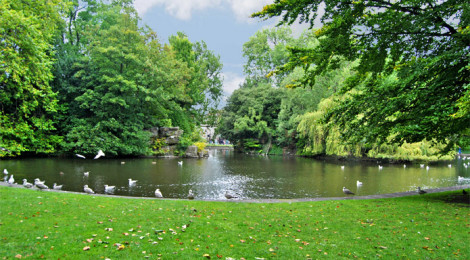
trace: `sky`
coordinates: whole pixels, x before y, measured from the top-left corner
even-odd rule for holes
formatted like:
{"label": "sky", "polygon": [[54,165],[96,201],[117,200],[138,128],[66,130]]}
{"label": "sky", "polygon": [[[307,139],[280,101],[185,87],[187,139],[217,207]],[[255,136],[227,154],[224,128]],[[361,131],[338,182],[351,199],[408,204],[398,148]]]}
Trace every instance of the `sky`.
{"label": "sky", "polygon": [[[244,59],[242,55],[243,44],[260,29],[274,27],[277,22],[274,18],[266,21],[249,17],[252,13],[262,10],[263,6],[272,3],[272,0],[135,0],[134,4],[143,22],[155,31],[162,42],[168,42],[168,37],[180,31],[185,33],[191,42],[204,41],[210,50],[220,57],[223,64],[224,90],[226,98],[244,81],[243,69]],[[302,30],[302,26],[295,25],[293,30]]]}

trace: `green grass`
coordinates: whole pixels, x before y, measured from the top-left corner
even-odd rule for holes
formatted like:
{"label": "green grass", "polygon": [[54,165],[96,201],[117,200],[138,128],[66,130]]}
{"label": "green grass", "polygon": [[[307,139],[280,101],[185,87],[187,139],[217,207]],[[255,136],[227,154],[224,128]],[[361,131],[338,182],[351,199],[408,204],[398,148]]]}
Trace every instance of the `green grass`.
{"label": "green grass", "polygon": [[[132,259],[148,257],[152,259],[181,259],[202,258],[206,255],[213,259],[225,259],[229,257],[237,259],[272,258],[291,259],[344,258],[427,259],[470,258],[470,248],[468,244],[470,221],[469,199],[459,191],[389,199],[328,201],[266,204],[117,198],[39,191],[0,186],[0,259],[13,259],[17,257],[33,259]],[[445,200],[459,198],[459,203],[450,203]]]}

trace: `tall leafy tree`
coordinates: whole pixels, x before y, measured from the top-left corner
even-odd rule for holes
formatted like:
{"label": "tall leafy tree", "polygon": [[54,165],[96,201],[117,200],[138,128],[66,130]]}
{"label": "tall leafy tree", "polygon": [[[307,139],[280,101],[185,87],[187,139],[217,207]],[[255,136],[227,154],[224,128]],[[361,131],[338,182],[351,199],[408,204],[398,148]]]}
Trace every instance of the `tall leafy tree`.
{"label": "tall leafy tree", "polygon": [[40,1],[0,0],[0,134],[0,146],[6,149],[0,150],[0,157],[18,155],[23,152],[42,153],[53,153],[61,138],[55,134],[55,126],[53,118],[57,110],[57,96],[52,90],[49,84],[52,78],[52,66],[53,62],[52,45],[56,31],[61,23],[61,12],[65,6],[64,2],[60,0]]}
{"label": "tall leafy tree", "polygon": [[330,111],[325,117],[336,122],[350,130],[344,131],[343,136],[354,141],[377,142],[413,142],[430,139],[451,143],[468,134],[470,118],[468,106],[470,70],[469,62],[470,54],[470,11],[468,2],[463,0],[441,1],[415,1],[411,0],[397,1],[365,0],[359,1],[289,1],[275,0],[273,4],[265,6],[263,10],[252,16],[266,18],[281,16],[280,24],[290,24],[297,20],[313,25],[323,3],[322,28],[316,31],[320,44],[314,48],[291,48],[291,59],[281,71],[290,70],[298,66],[304,67],[307,72],[304,82],[313,84],[319,75],[338,67],[342,60],[359,60],[358,73],[349,79],[339,95],[355,90]]}

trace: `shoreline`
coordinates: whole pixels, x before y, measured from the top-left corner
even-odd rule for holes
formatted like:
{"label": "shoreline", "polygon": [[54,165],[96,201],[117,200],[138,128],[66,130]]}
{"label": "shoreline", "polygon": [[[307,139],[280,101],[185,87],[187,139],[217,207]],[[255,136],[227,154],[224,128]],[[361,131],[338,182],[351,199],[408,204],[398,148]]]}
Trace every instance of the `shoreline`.
{"label": "shoreline", "polygon": [[[419,195],[418,191],[407,191],[405,192],[390,193],[384,194],[380,194],[357,196],[331,197],[303,198],[281,199],[215,199],[194,199],[193,201],[220,202],[243,203],[291,203],[306,202],[323,201],[346,200],[361,200],[380,199],[404,197],[408,196]],[[50,189],[46,190],[41,190],[35,187],[31,188],[26,188],[19,184],[9,184],[4,182],[0,182],[0,186],[15,188],[20,188],[37,191],[76,194],[81,194],[87,196],[93,196],[128,199],[147,199],[189,201],[189,199],[169,198],[143,197],[137,197],[106,194],[88,194],[84,192],[80,192]],[[470,184],[465,184],[463,185],[459,185],[447,187],[443,187],[430,189],[426,189],[426,193],[437,193],[447,191],[453,191],[465,189],[470,189]]]}

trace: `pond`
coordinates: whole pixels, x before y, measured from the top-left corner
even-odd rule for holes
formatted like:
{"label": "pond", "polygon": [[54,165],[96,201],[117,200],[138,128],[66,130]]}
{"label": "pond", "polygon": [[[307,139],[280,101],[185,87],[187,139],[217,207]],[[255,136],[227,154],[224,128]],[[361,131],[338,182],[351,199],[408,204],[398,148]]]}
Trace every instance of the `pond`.
{"label": "pond", "polygon": [[[104,184],[117,186],[113,194],[140,197],[153,197],[156,188],[160,189],[165,198],[186,198],[189,190],[193,190],[196,199],[216,200],[225,199],[224,195],[227,191],[241,199],[274,199],[336,197],[344,196],[342,186],[346,187],[358,195],[368,195],[400,192],[414,190],[419,186],[425,189],[451,186],[470,183],[470,169],[463,166],[470,164],[470,160],[457,159],[449,164],[429,165],[429,169],[418,164],[399,165],[385,164],[380,170],[377,163],[333,161],[324,161],[298,157],[264,156],[238,154],[227,150],[212,150],[208,159],[151,158],[141,159],[86,159],[41,158],[14,160],[0,160],[0,170],[6,169],[13,175],[17,183],[22,183],[22,178],[32,182],[36,178],[43,180],[50,188],[54,183],[63,184],[63,190],[82,192],[85,183],[97,193],[104,193]],[[136,186],[129,186],[128,178],[137,180]],[[362,182],[362,186],[355,185],[358,180]],[[458,176],[467,178],[459,181]],[[89,172],[88,178],[83,172]]]}

